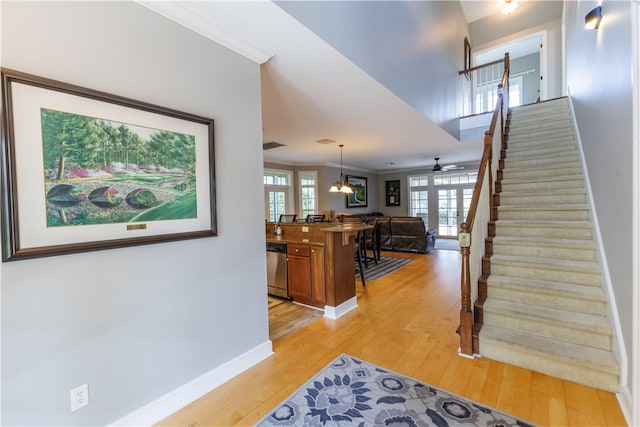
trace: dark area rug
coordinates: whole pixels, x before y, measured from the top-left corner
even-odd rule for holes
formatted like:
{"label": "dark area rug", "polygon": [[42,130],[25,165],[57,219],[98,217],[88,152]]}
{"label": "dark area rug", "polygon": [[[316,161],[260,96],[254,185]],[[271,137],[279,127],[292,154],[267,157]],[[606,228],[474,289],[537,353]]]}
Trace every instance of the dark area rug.
{"label": "dark area rug", "polygon": [[502,412],[492,409],[410,378],[387,370],[345,354],[344,353],[283,402],[271,411],[256,424],[260,427],[275,426],[436,426],[528,426],[532,424]]}
{"label": "dark area rug", "polygon": [[[369,260],[369,268],[364,268],[365,280],[375,280],[385,276],[402,268],[413,261],[411,259],[390,257],[382,256],[377,266],[373,260]],[[356,277],[359,278],[360,276],[358,272],[356,272]]]}

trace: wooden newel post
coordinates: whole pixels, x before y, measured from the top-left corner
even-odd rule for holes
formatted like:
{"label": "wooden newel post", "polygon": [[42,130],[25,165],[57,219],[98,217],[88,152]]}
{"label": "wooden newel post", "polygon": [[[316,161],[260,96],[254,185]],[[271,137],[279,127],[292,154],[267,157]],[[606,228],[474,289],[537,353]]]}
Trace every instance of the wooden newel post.
{"label": "wooden newel post", "polygon": [[461,298],[460,321],[460,353],[467,355],[473,355],[473,340],[472,336],[473,328],[473,314],[471,304],[471,286],[469,257],[470,253],[470,235],[467,223],[463,223],[460,228],[459,241],[460,246],[462,267],[461,272]]}

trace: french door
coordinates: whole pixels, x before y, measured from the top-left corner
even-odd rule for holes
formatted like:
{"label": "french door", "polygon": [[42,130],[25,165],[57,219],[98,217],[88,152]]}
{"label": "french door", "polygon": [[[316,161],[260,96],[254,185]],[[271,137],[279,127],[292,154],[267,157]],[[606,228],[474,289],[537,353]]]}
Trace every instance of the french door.
{"label": "french door", "polygon": [[467,216],[471,202],[473,191],[473,186],[457,186],[446,188],[440,188],[437,190],[438,216],[438,235],[442,237],[456,237],[457,239],[460,224],[464,222]]}

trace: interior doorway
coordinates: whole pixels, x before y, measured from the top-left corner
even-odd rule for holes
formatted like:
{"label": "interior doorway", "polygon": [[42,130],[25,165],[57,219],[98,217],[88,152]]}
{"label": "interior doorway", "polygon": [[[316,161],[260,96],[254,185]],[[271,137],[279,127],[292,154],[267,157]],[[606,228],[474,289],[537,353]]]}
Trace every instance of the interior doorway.
{"label": "interior doorway", "polygon": [[472,53],[474,64],[480,65],[504,58],[505,53],[509,52],[511,69],[510,76],[510,82],[518,92],[519,105],[531,103],[547,99],[548,89],[548,83],[546,77],[548,73],[547,67],[546,30],[480,50]]}

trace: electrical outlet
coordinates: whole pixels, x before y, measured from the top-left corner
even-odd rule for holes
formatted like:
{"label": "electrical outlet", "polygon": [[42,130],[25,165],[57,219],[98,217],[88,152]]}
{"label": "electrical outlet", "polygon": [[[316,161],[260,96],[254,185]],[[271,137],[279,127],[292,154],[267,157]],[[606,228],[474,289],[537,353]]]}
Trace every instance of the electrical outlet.
{"label": "electrical outlet", "polygon": [[309,232],[309,227],[307,226],[302,226],[302,232]]}
{"label": "electrical outlet", "polygon": [[89,393],[88,384],[83,384],[71,390],[70,391],[71,412],[77,410],[85,406],[89,405]]}

